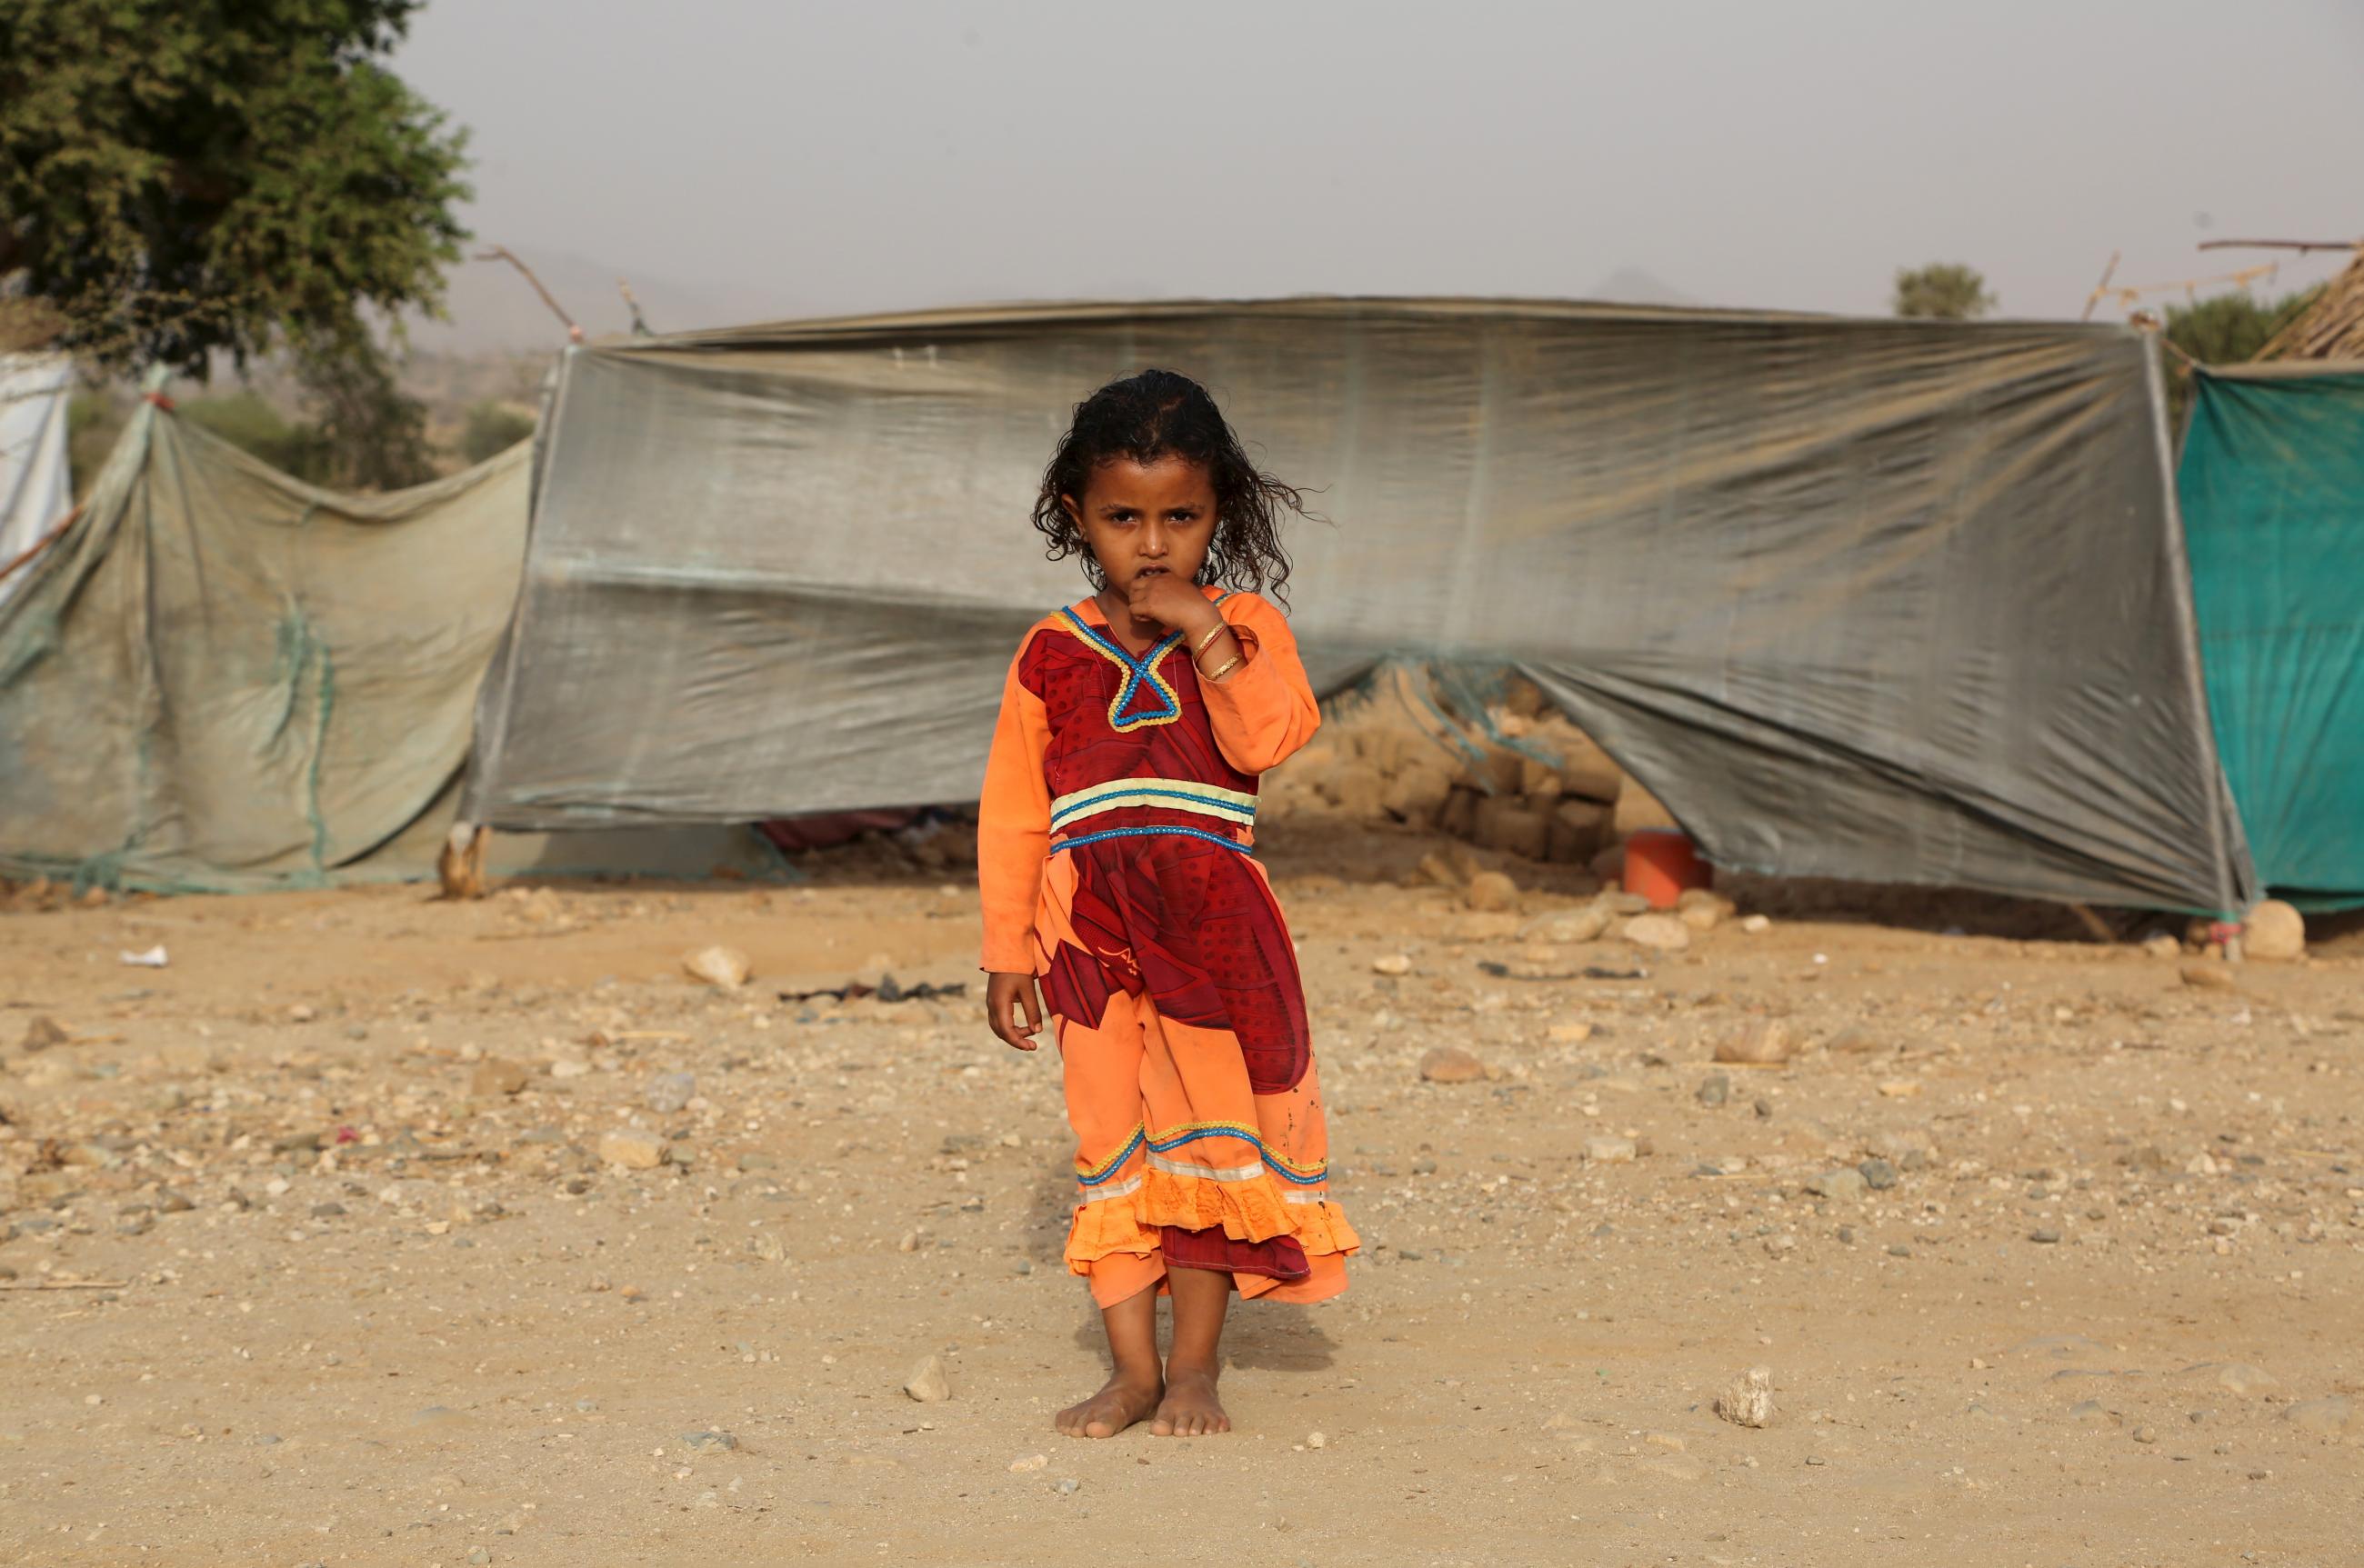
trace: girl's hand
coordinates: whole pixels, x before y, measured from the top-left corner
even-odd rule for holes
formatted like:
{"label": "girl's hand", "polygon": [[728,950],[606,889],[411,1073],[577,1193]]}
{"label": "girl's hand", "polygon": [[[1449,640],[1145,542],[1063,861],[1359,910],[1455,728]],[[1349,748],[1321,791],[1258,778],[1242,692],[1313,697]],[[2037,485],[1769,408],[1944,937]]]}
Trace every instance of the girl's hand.
{"label": "girl's hand", "polygon": [[1165,572],[1136,576],[1128,586],[1129,608],[1137,618],[1154,621],[1196,638],[1221,621],[1220,612],[1188,579]]}
{"label": "girl's hand", "polygon": [[[1031,1051],[1038,1048],[1031,1037],[1041,1030],[1043,1011],[1035,977],[1032,973],[991,972],[987,977],[987,1010],[988,1025],[997,1038],[1015,1049]],[[1015,1008],[1023,1009],[1023,1024],[1018,1023]]]}

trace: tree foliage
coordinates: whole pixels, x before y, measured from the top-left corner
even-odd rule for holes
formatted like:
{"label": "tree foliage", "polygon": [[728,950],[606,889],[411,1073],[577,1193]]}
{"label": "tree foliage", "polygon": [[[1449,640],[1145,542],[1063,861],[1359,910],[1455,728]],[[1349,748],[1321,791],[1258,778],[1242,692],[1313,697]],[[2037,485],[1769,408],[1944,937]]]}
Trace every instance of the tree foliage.
{"label": "tree foliage", "polygon": [[471,405],[466,410],[461,442],[462,454],[471,465],[487,460],[531,436],[536,428],[536,418],[508,405],[489,398]]}
{"label": "tree foliage", "polygon": [[2168,342],[2183,352],[2165,355],[2169,428],[2180,433],[2191,394],[2191,369],[2185,356],[2204,365],[2230,365],[2252,360],[2280,329],[2302,315],[2321,294],[2323,284],[2270,300],[2260,298],[2246,290],[2220,295],[2181,305],[2169,305],[2164,313],[2164,333]]}
{"label": "tree foliage", "polygon": [[387,490],[422,483],[435,474],[424,404],[402,391],[391,361],[366,331],[357,328],[331,336],[312,336],[298,342],[293,367],[312,417],[308,428],[320,442],[325,457],[324,483],[346,489]]}
{"label": "tree foliage", "polygon": [[457,257],[463,138],[384,66],[420,0],[7,0],[0,5],[0,280],[19,302],[46,306],[59,323],[58,343],[116,367],[160,361],[200,377],[217,350],[243,362],[281,339],[345,344],[363,306],[385,313],[440,302],[442,266]]}
{"label": "tree foliage", "polygon": [[1961,320],[1975,319],[1993,311],[1998,302],[1987,289],[1983,275],[1976,269],[1960,263],[1933,263],[1915,269],[1899,269],[1894,280],[1893,310],[1898,317]]}

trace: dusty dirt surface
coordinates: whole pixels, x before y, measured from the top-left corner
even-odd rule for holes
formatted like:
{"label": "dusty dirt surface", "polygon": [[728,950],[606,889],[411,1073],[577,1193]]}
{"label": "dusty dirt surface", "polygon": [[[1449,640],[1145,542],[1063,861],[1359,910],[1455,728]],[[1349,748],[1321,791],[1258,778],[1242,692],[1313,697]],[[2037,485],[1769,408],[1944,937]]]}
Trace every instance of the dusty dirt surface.
{"label": "dusty dirt surface", "polygon": [[[1424,841],[1384,833],[1345,844],[1288,834],[1270,857],[1301,949],[1331,1109],[1337,1192],[1366,1240],[1348,1296],[1318,1308],[1239,1307],[1224,1392],[1239,1430],[1212,1440],[1058,1438],[1050,1417],[1102,1377],[1097,1321],[1059,1258],[1072,1183],[1053,1053],[1018,1056],[987,1038],[976,1002],[783,1001],[781,995],[886,970],[902,983],[975,981],[970,887],[819,854],[798,887],[563,884],[450,906],[397,887],[0,915],[0,1557],[28,1562],[511,1564],[821,1562],[1079,1565],[1199,1552],[1246,1564],[2304,1563],[2355,1562],[2364,1402],[2364,944],[2334,942],[2303,963],[2183,974],[2185,959],[2080,940],[2057,916],[1864,922],[1839,894],[1741,893],[1770,929],[1721,924],[1678,954],[1550,939],[1579,894],[1527,867],[1517,910],[1477,914],[1452,890],[1405,884]],[[734,994],[687,978],[681,955],[719,942],[749,955],[755,979]],[[1716,1400],[1752,1366],[1769,1371],[1769,1425],[1720,1419]],[[1801,1043],[1786,1064],[1716,1064],[1719,1045]],[[952,1396],[921,1404],[903,1385],[932,1355]],[[170,967],[129,968],[118,956],[161,944]]]}

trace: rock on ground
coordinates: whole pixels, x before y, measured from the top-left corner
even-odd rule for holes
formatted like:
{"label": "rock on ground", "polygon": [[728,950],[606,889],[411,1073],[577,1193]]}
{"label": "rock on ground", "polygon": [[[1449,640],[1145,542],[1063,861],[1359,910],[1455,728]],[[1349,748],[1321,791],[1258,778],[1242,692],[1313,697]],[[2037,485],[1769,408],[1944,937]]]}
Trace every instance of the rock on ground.
{"label": "rock on ground", "polygon": [[1428,1082],[1451,1084],[1480,1081],[1487,1077],[1487,1070],[1479,1060],[1465,1050],[1450,1045],[1433,1048],[1422,1056],[1419,1068],[1421,1077]]}
{"label": "rock on ground", "polygon": [[1771,1065],[1787,1062],[1798,1052],[1800,1041],[1789,1025],[1778,1018],[1754,1023],[1738,1035],[1718,1041],[1713,1057],[1719,1062],[1755,1065]]}
{"label": "rock on ground", "polygon": [[903,1385],[903,1390],[909,1398],[923,1404],[941,1403],[953,1397],[947,1372],[940,1357],[931,1353],[925,1357],[914,1367]]}
{"label": "rock on ground", "polygon": [[1722,1418],[1745,1428],[1760,1429],[1769,1424],[1776,1412],[1773,1393],[1772,1375],[1768,1368],[1758,1366],[1741,1373],[1716,1399],[1715,1411]]}
{"label": "rock on ground", "polygon": [[625,1129],[609,1131],[600,1137],[597,1146],[598,1156],[609,1163],[628,1170],[652,1170],[664,1163],[670,1155],[670,1143],[657,1133],[641,1129]]}
{"label": "rock on ground", "polygon": [[1644,914],[1628,919],[1621,933],[1626,941],[1651,951],[1680,951],[1688,949],[1691,942],[1691,929],[1677,917],[1661,914]]}
{"label": "rock on ground", "polygon": [[2291,962],[2304,956],[2306,945],[2305,924],[2299,911],[2284,901],[2269,899],[2258,904],[2249,913],[2243,932],[2243,952],[2249,959],[2269,962]]}
{"label": "rock on ground", "polygon": [[1465,902],[1470,909],[1482,912],[1497,912],[1515,908],[1518,898],[1518,885],[1509,875],[1499,872],[1482,872],[1471,878],[1465,892]]}
{"label": "rock on ground", "polygon": [[751,974],[750,962],[746,954],[733,948],[716,945],[685,954],[683,961],[684,968],[690,975],[719,989],[734,990],[743,985]]}

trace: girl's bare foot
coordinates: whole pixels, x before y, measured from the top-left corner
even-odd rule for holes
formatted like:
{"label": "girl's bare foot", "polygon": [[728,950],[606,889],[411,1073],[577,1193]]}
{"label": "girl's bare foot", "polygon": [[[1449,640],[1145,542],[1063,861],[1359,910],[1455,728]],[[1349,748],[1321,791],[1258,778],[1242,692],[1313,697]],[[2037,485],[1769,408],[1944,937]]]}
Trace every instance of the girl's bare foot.
{"label": "girl's bare foot", "polygon": [[1143,1383],[1118,1373],[1094,1396],[1060,1412],[1055,1418],[1056,1429],[1065,1435],[1096,1439],[1110,1438],[1160,1408],[1161,1387],[1154,1382]]}
{"label": "girl's bare foot", "polygon": [[1152,1427],[1154,1436],[1193,1436],[1229,1432],[1232,1426],[1217,1396],[1217,1373],[1214,1370],[1177,1368],[1168,1365],[1165,1398],[1157,1405]]}

